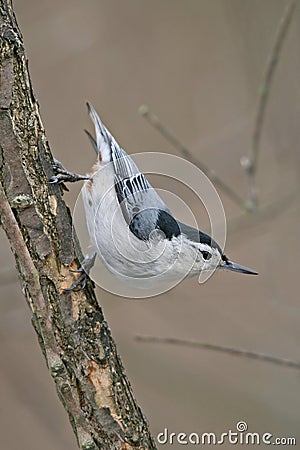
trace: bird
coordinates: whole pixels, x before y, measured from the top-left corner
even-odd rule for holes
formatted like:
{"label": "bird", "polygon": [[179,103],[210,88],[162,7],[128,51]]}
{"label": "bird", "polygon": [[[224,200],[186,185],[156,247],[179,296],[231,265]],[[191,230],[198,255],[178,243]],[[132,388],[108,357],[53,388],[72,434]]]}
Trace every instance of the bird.
{"label": "bird", "polygon": [[[87,227],[94,252],[92,259],[97,255],[109,271],[118,278],[129,284],[142,286],[147,281],[154,285],[159,283],[192,277],[206,271],[225,270],[245,274],[255,275],[259,273],[229,259],[215,240],[207,234],[176,219],[168,207],[137,166],[129,154],[125,152],[105,126],[92,105],[87,103],[88,111],[94,125],[95,137],[85,130],[96,153],[96,161],[90,174],[78,177],[85,180],[82,190],[82,196],[85,212]],[[51,182],[75,181],[76,175],[67,171],[60,164],[57,176],[52,177]]]}

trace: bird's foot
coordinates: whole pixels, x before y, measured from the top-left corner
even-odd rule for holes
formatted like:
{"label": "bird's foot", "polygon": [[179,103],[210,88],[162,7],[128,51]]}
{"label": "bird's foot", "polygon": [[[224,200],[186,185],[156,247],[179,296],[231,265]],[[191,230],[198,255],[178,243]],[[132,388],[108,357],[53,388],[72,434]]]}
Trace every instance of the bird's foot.
{"label": "bird's foot", "polygon": [[63,184],[67,182],[75,182],[83,180],[87,180],[91,177],[84,175],[82,175],[71,172],[66,169],[65,168],[58,160],[54,159],[53,169],[55,174],[49,179],[49,183],[52,184]]}
{"label": "bird's foot", "polygon": [[71,270],[70,268],[70,271],[75,273],[79,273],[80,275],[76,281],[68,288],[63,289],[66,291],[80,291],[85,289],[89,275],[90,271],[94,265],[96,256],[96,252],[95,252],[90,256],[91,255],[86,255],[79,270]]}

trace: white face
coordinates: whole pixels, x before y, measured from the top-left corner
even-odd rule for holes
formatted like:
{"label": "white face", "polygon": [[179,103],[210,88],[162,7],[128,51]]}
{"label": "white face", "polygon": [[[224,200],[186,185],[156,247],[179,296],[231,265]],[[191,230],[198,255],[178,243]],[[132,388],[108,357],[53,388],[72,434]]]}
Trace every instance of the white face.
{"label": "white face", "polygon": [[183,265],[192,266],[192,268],[189,275],[191,276],[201,272],[202,271],[213,271],[217,268],[221,267],[224,263],[222,260],[220,252],[217,248],[213,248],[206,244],[193,242],[183,236],[181,244],[181,249],[179,257]]}

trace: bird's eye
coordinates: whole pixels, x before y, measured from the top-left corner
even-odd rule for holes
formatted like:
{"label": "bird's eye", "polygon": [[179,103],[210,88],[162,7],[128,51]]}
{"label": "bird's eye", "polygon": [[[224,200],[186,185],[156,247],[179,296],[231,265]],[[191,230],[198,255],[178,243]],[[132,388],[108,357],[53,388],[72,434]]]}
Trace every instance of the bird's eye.
{"label": "bird's eye", "polygon": [[209,260],[212,256],[211,253],[210,253],[206,251],[203,251],[201,252],[203,257],[205,260]]}

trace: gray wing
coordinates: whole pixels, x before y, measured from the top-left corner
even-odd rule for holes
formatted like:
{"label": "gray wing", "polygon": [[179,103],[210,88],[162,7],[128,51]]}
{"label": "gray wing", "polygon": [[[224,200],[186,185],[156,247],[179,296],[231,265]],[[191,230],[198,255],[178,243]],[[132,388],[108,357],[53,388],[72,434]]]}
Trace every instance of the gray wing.
{"label": "gray wing", "polygon": [[100,119],[94,108],[88,104],[88,108],[95,127],[96,138],[93,142],[93,146],[97,148],[102,160],[107,161],[112,161],[115,173],[115,188],[117,196],[123,215],[131,230],[137,237],[144,240],[148,239],[151,232],[156,229],[160,229],[164,232],[166,236],[170,235],[169,227],[172,231],[173,235],[178,232],[178,225],[167,207],[145,176],[138,168],[132,159],[120,146],[103,124]]}
{"label": "gray wing", "polygon": [[[151,185],[144,174],[139,169],[132,159],[118,144],[113,138],[111,144],[111,153],[115,171],[115,188],[117,195],[124,217],[128,224],[132,221],[136,214],[147,209],[161,209],[169,212],[167,207],[155,190]],[[148,214],[149,221],[151,217],[154,220],[153,214]]]}

